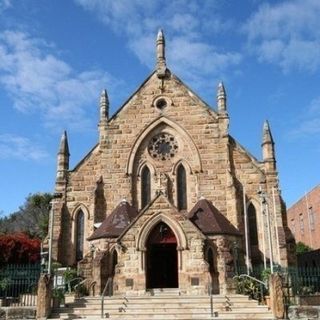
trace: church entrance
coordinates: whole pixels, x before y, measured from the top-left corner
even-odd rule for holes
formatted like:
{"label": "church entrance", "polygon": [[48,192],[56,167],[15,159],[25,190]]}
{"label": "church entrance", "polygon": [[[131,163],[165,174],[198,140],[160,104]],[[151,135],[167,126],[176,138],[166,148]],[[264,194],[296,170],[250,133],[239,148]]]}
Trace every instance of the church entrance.
{"label": "church entrance", "polygon": [[156,288],[178,288],[178,269],[177,246],[177,241],[173,232],[167,224],[161,222],[155,226],[151,232],[147,243],[146,280],[147,289]]}

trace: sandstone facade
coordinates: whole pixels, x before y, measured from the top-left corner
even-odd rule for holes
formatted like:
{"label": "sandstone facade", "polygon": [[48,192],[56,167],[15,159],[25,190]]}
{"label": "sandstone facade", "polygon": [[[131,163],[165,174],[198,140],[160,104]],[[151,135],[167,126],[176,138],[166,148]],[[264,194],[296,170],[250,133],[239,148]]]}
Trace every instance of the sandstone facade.
{"label": "sandstone facade", "polygon": [[[288,262],[287,230],[284,205],[279,191],[273,140],[268,123],[264,125],[262,145],[263,159],[259,161],[249,154],[228,132],[229,120],[223,83],[218,86],[217,110],[210,107],[169,70],[166,65],[163,34],[159,32],[157,40],[157,68],[113,116],[109,118],[109,103],[106,91],[101,92],[100,104],[99,142],[74,169],[69,170],[69,149],[66,133],[62,138],[58,156],[58,165],[55,191],[61,196],[53,200],[54,219],[53,242],[53,259],[65,265],[77,265],[94,286],[97,293],[102,291],[109,277],[113,279],[113,293],[143,294],[149,289],[164,287],[177,287],[181,292],[200,294],[210,289],[217,293],[223,293],[233,289],[232,280],[236,267],[249,263],[262,263],[271,259],[276,264],[286,266]],[[246,260],[245,217],[248,213],[249,260]],[[187,215],[201,200],[204,207],[198,206],[194,219]],[[254,231],[257,237],[254,241]]]}

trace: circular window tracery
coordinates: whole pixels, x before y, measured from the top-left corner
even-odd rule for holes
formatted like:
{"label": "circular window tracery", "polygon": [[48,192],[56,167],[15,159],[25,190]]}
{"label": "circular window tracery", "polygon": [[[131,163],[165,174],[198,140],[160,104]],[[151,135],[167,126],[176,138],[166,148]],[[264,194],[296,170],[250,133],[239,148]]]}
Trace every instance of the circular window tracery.
{"label": "circular window tracery", "polygon": [[156,106],[159,110],[163,110],[167,105],[167,101],[163,98],[159,99],[156,101]]}
{"label": "circular window tracery", "polygon": [[174,157],[178,150],[178,144],[175,138],[175,137],[170,134],[166,133],[162,133],[153,137],[150,141],[148,146],[148,150],[151,157],[157,160],[166,160],[170,159]]}

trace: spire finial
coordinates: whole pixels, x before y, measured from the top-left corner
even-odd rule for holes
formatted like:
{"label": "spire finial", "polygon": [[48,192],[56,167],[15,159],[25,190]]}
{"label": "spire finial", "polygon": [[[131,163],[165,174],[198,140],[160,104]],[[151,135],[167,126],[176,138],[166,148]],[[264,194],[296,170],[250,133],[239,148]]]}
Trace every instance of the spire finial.
{"label": "spire finial", "polygon": [[227,106],[226,99],[227,101],[226,93],[224,85],[222,81],[220,81],[218,85],[217,92],[217,101],[218,111],[221,112],[225,112],[227,108]]}
{"label": "spire finial", "polygon": [[157,74],[159,78],[163,78],[165,75],[166,71],[166,67],[165,48],[165,41],[164,34],[162,29],[159,29],[157,36],[156,44],[157,60],[157,64],[156,66],[157,70]]}
{"label": "spire finial", "polygon": [[67,133],[65,129],[61,137],[59,151],[58,153],[61,154],[65,155],[70,156],[68,142]]}
{"label": "spire finial", "polygon": [[57,157],[57,166],[56,187],[56,192],[58,192],[62,191],[65,186],[66,176],[67,178],[67,172],[69,168],[69,155],[70,157],[69,151],[68,140],[66,131],[64,131],[61,137],[59,149]]}
{"label": "spire finial", "polygon": [[270,126],[268,120],[265,120],[264,124],[263,125],[263,139],[262,144],[269,143],[274,144],[274,142],[271,132]]}
{"label": "spire finial", "polygon": [[105,88],[104,90],[102,90],[100,97],[100,121],[107,119],[108,121],[109,115],[109,100],[108,96],[107,91]]}
{"label": "spire finial", "polygon": [[264,164],[265,162],[265,167],[267,171],[275,171],[276,169],[276,162],[275,155],[274,142],[269,124],[270,123],[266,120],[263,125],[262,149],[262,153]]}

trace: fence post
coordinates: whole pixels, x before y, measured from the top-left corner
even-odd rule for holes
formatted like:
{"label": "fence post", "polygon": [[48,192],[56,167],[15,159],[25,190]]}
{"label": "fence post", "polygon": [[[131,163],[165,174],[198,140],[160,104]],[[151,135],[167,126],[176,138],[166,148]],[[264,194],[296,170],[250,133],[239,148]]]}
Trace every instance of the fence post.
{"label": "fence post", "polygon": [[281,277],[279,273],[275,273],[270,275],[269,280],[269,287],[270,303],[271,309],[274,315],[277,319],[283,319],[285,314],[284,296],[283,289],[283,282]]}
{"label": "fence post", "polygon": [[52,296],[53,278],[51,275],[46,274],[42,274],[40,277],[38,284],[37,301],[37,314],[36,318],[39,319],[47,319],[51,312],[51,300]]}

